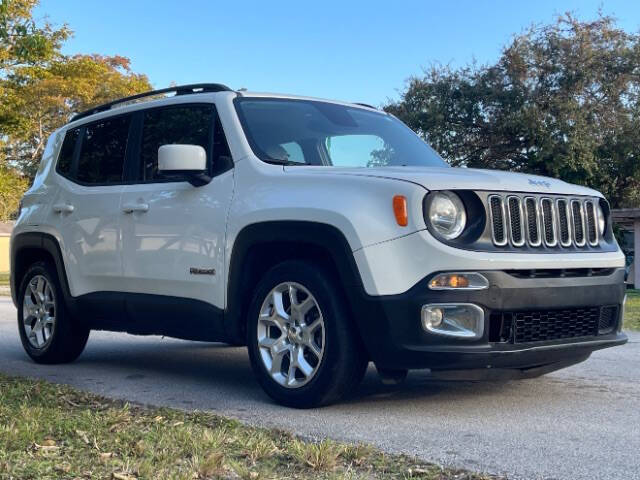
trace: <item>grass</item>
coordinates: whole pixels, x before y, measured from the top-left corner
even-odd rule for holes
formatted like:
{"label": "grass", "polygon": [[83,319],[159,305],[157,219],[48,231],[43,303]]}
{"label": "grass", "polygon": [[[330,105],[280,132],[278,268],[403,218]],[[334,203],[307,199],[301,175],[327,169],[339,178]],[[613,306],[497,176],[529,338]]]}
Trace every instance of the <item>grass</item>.
{"label": "grass", "polygon": [[77,391],[69,387],[38,381],[9,377],[0,374],[0,479],[102,479],[123,480],[146,479],[211,479],[215,478],[256,480],[265,479],[428,479],[432,480],[489,478],[467,472],[448,470],[404,456],[387,455],[369,446],[344,444],[326,440],[319,443],[309,442],[282,431],[253,428],[212,414],[132,405]]}
{"label": "grass", "polygon": [[9,273],[0,273],[0,286],[9,286]]}
{"label": "grass", "polygon": [[625,313],[624,326],[625,329],[636,330],[640,330],[640,290],[627,290],[627,300]]}

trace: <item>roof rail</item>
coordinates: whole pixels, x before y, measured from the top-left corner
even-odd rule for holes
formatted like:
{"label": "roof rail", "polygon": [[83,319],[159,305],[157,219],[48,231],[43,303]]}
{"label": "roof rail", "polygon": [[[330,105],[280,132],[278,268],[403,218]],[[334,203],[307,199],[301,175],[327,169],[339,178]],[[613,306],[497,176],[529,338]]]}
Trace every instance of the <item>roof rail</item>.
{"label": "roof rail", "polygon": [[97,113],[110,110],[114,106],[123,103],[142,98],[166,93],[175,92],[176,96],[181,95],[210,92],[232,91],[230,88],[222,84],[200,83],[202,84],[193,84],[176,86],[142,93],[126,97],[107,103],[98,106],[77,114],[71,118],[71,122]]}
{"label": "roof rail", "polygon": [[354,105],[357,105],[373,109],[378,110],[377,108],[369,104],[359,102],[355,102]]}

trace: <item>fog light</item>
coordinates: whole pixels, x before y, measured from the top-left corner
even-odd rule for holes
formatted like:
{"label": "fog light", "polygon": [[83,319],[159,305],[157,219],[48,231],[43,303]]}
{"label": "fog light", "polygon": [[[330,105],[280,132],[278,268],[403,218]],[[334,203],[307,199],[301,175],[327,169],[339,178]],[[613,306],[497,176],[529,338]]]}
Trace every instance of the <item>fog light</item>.
{"label": "fog light", "polygon": [[434,290],[478,290],[487,289],[489,286],[489,282],[485,276],[475,272],[469,272],[465,273],[442,273],[435,276],[429,283],[429,289]]}
{"label": "fog light", "polygon": [[425,330],[436,334],[468,339],[476,339],[482,337],[484,330],[484,313],[483,309],[476,305],[472,304],[436,304],[426,305],[422,307],[422,325]]}
{"label": "fog light", "polygon": [[443,309],[436,307],[431,307],[423,310],[423,325],[425,325],[425,328],[430,329],[436,328],[441,326],[444,315]]}

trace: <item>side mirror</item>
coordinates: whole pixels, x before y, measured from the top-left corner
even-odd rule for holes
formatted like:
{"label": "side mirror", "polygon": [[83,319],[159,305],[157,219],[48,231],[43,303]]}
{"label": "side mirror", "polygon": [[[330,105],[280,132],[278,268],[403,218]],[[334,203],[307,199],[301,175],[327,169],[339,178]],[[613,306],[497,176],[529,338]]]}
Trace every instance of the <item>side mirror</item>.
{"label": "side mirror", "polygon": [[174,144],[160,146],[158,150],[158,170],[162,173],[168,175],[184,176],[193,186],[201,186],[209,182],[210,178],[206,173],[207,166],[206,151],[202,146],[196,145]]}

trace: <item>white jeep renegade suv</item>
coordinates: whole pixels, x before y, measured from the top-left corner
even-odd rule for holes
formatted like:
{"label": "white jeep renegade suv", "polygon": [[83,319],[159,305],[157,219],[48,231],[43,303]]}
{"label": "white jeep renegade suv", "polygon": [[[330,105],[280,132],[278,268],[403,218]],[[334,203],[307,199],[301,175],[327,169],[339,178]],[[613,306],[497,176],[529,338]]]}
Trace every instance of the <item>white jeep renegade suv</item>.
{"label": "white jeep renegade suv", "polygon": [[257,379],[268,394],[281,403],[296,407],[320,406],[336,400],[358,384],[371,360],[385,380],[399,381],[412,368],[429,368],[434,376],[462,378],[520,378],[540,375],[587,359],[592,351],[626,342],[622,329],[624,258],[613,236],[608,204],[597,191],[556,180],[529,175],[448,167],[438,154],[395,117],[368,106],[288,96],[233,91],[220,84],[200,84],[162,90],[123,99],[80,114],[50,137],[32,188],[25,195],[12,239],[11,285],[22,343],[29,356],[40,363],[70,362],[80,356],[92,328],[247,345]]}

